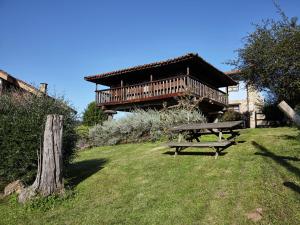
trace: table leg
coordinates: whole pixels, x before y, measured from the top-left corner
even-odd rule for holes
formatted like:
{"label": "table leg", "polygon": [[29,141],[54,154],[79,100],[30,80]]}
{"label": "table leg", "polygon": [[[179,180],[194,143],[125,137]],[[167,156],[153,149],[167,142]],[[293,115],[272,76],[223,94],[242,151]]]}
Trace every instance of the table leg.
{"label": "table leg", "polygon": [[175,157],[177,156],[179,151],[178,152],[179,148],[180,147],[176,147],[175,150],[174,158]]}
{"label": "table leg", "polygon": [[215,147],[215,152],[216,150],[215,155],[215,159],[217,159],[219,154],[219,148],[217,147]]}
{"label": "table leg", "polygon": [[219,142],[222,141],[222,131],[220,129],[219,134]]}

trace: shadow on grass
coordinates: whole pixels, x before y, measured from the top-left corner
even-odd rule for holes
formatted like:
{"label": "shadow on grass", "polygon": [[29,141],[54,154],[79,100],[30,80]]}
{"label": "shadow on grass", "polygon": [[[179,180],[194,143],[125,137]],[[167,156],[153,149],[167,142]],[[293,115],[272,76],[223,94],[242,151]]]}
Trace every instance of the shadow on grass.
{"label": "shadow on grass", "polygon": [[67,184],[71,187],[73,187],[99,171],[104,168],[104,164],[107,163],[107,159],[91,159],[93,160],[88,160],[76,162],[69,165],[69,166],[66,170],[66,176]]}
{"label": "shadow on grass", "polygon": [[[273,158],[274,157],[275,157],[279,160],[283,160],[296,161],[300,161],[300,159],[296,157],[284,156],[278,156],[273,154]],[[259,155],[268,157],[272,157],[272,155],[271,155],[268,153],[264,153],[256,152],[255,155]]]}
{"label": "shadow on grass", "polygon": [[283,185],[291,189],[299,194],[300,194],[300,186],[299,186],[292,182],[284,182]]}
{"label": "shadow on grass", "polygon": [[296,135],[283,135],[279,137],[286,140],[293,140],[300,141],[300,133]]}
{"label": "shadow on grass", "polygon": [[[182,155],[195,156],[195,155],[198,156],[215,156],[215,152],[179,152],[178,155]],[[166,152],[162,153],[164,154],[173,155],[176,153],[173,151],[168,151]],[[219,156],[223,156],[228,153],[225,152],[221,152],[220,151]]]}
{"label": "shadow on grass", "polygon": [[[295,161],[300,161],[300,159],[296,157],[283,156],[279,156],[273,153],[269,150],[263,146],[254,141],[252,141],[253,146],[262,152],[257,152],[254,154],[258,155],[271,158],[273,160],[278,164],[284,167],[289,171],[299,178],[300,176],[300,169],[294,166],[288,162],[288,160]],[[282,184],[285,186],[289,188],[298,193],[300,193],[300,187],[292,182],[286,181]]]}

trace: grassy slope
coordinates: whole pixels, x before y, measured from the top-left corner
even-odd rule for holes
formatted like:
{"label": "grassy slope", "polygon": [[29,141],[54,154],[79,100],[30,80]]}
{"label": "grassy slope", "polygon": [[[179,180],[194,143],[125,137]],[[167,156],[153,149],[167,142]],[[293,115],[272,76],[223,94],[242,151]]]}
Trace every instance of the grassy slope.
{"label": "grassy slope", "polygon": [[73,176],[70,182],[75,186],[75,196],[62,202],[57,203],[54,208],[44,212],[38,209],[30,210],[16,204],[11,200],[1,200],[0,205],[0,223],[7,224],[249,224],[253,223],[244,215],[258,208],[263,208],[263,217],[259,224],[300,224],[300,144],[295,138],[298,134],[297,129],[285,128],[274,129],[255,129],[243,130],[239,140],[247,141],[231,147],[226,150],[227,154],[220,156],[216,161],[209,153],[210,149],[188,149],[184,152],[199,152],[195,155],[186,153],[175,158],[168,154],[164,154],[168,149],[159,147],[160,143],[131,144],[109,147],[103,147],[81,152],[72,166],[72,172]]}

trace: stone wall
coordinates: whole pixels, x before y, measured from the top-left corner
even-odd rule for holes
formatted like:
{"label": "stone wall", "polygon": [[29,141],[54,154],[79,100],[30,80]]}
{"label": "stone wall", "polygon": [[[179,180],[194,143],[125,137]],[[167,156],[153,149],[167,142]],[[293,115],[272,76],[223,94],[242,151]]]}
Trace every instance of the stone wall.
{"label": "stone wall", "polygon": [[[249,111],[250,115],[250,128],[254,128],[256,127],[255,122],[255,113],[261,113],[261,106],[262,108],[264,102],[262,97],[258,91],[257,91],[253,88],[250,87],[246,89],[248,98],[237,100],[230,100],[229,98],[229,104],[232,105],[239,105],[239,112],[242,113]],[[257,125],[263,125],[264,121],[260,120],[258,122],[257,120]]]}

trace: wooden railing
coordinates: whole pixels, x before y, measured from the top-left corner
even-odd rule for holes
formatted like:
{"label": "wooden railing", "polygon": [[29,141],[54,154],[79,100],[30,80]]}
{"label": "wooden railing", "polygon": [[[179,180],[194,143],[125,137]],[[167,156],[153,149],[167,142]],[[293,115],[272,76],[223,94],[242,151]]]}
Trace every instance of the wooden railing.
{"label": "wooden railing", "polygon": [[147,98],[154,98],[160,96],[175,95],[181,93],[187,92],[195,95],[199,97],[206,97],[213,100],[224,104],[228,103],[227,95],[223,92],[217,89],[213,88],[208,85],[201,82],[195,78],[190,76],[178,76],[174,77],[170,77],[166,79],[152,81],[152,82],[141,83],[141,84],[127,86],[102,90],[96,90],[96,102],[100,105],[104,105],[110,103],[117,103],[128,102],[138,100],[147,100]]}

